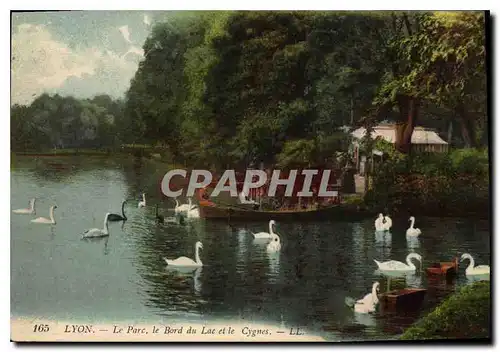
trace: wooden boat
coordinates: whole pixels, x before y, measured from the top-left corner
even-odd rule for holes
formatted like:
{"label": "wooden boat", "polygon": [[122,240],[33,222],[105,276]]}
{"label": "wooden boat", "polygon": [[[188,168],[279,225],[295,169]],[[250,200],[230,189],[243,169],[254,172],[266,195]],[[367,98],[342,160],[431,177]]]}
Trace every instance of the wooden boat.
{"label": "wooden boat", "polygon": [[453,262],[442,262],[434,263],[426,269],[428,275],[439,276],[443,276],[450,277],[454,275],[458,272],[458,257],[455,257]]}
{"label": "wooden boat", "polygon": [[200,200],[199,205],[200,217],[205,219],[238,221],[239,220],[257,220],[268,221],[271,219],[278,221],[296,221],[330,219],[361,219],[371,215],[366,211],[350,205],[342,204],[336,204],[312,209],[280,210],[261,210],[253,209],[252,206],[234,205],[225,205],[216,204],[210,201],[204,200]]}
{"label": "wooden boat", "polygon": [[383,310],[398,311],[403,311],[418,310],[420,307],[424,299],[427,289],[409,288],[403,288],[405,289],[394,290],[381,294],[379,298],[381,307]]}

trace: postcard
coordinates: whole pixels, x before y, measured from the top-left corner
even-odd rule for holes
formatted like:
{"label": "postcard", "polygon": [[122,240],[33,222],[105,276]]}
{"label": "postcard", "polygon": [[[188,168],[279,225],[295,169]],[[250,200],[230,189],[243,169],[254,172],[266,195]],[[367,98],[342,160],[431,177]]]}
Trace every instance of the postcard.
{"label": "postcard", "polygon": [[116,11],[11,11],[11,235],[11,340],[15,342],[206,342],[347,342],[464,339],[491,343],[491,215],[488,82],[490,13],[482,11]]}

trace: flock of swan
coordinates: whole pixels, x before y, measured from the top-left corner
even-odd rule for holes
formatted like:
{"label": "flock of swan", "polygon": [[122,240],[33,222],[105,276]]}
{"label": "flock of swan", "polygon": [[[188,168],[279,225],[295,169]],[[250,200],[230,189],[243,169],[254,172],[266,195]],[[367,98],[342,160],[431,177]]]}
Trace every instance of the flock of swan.
{"label": "flock of swan", "polygon": [[[385,273],[400,274],[415,273],[417,268],[411,260],[418,260],[422,268],[422,256],[416,253],[409,253],[406,258],[406,263],[393,260],[382,262],[374,260],[380,272]],[[353,308],[356,313],[370,313],[374,312],[379,301],[378,295],[380,286],[379,282],[374,282],[371,293],[366,294],[362,299],[357,300],[347,297],[346,304]],[[123,200],[121,210],[123,214],[106,213],[103,228],[94,228],[86,230],[83,234],[82,238],[109,236],[108,221],[124,221],[128,220],[123,209],[127,200]],[[195,245],[195,260],[184,256],[174,259],[163,258],[168,266],[175,267],[198,268],[203,266],[199,252],[204,246],[199,240]],[[269,240],[267,247],[267,252],[279,252],[281,248],[281,240],[279,235],[274,232],[275,220],[269,220],[269,232],[251,233],[255,240]],[[179,204],[178,200],[174,199],[176,204],[174,210],[175,214],[180,216],[180,224],[183,224],[183,216],[190,218],[199,218],[199,210],[197,206],[192,204],[192,199],[188,198],[188,204]],[[465,271],[466,276],[489,275],[490,267],[486,265],[475,266],[475,261],[470,254],[464,253],[459,261],[469,260],[469,265]],[[392,219],[387,215],[380,214],[375,221],[375,228],[376,232],[388,233],[392,226]],[[49,212],[50,218],[40,217],[30,220],[34,223],[55,225],[54,211],[58,206],[52,205]],[[35,205],[36,199],[32,198],[29,203],[29,208],[12,210],[16,214],[36,215]],[[415,237],[421,235],[421,230],[414,227],[415,217],[411,216],[409,220],[411,224],[406,233],[407,237]],[[166,219],[158,213],[158,205],[156,205],[156,222],[163,223],[173,221],[172,219]],[[142,199],[138,203],[137,208],[146,208],[146,196],[143,192]]]}
{"label": "flock of swan", "polygon": [[[155,211],[155,218],[158,223],[175,223],[180,225],[184,225],[184,215],[188,218],[199,218],[199,208],[192,203],[192,199],[188,198],[188,204],[179,204],[178,200],[174,199],[176,204],[174,210],[175,214],[180,216],[177,218],[166,218],[158,213],[158,204],[156,204]],[[110,236],[108,224],[111,221],[126,221],[127,217],[125,213],[125,205],[127,201],[123,199],[121,207],[121,214],[111,213],[109,212],[105,214],[103,228],[93,228],[85,230],[82,235],[82,238],[93,238]],[[204,248],[202,243],[198,241],[195,245],[195,260],[184,256],[176,259],[163,258],[169,266],[176,267],[199,267],[204,266],[199,255],[199,250]],[[255,240],[270,240],[266,250],[269,252],[278,252],[281,248],[281,243],[279,235],[273,232],[273,226],[276,222],[272,220],[269,223],[269,232],[260,232],[254,235]],[[30,220],[34,223],[49,224],[55,225],[54,210],[58,207],[54,204],[50,209],[50,219],[42,217]],[[12,210],[14,214],[36,215],[35,205],[36,199],[34,198],[29,201],[29,208]],[[139,209],[147,206],[145,193],[142,193],[142,198],[137,205]]]}
{"label": "flock of swan", "polygon": [[[109,231],[108,222],[121,221],[126,221],[127,217],[125,214],[124,208],[127,201],[123,199],[121,207],[121,214],[111,213],[106,213],[105,215],[103,228],[92,228],[84,231],[82,237],[84,238],[109,236]],[[176,198],[175,200],[176,204],[175,213],[180,215],[185,215],[189,218],[199,218],[199,210],[196,205],[192,204],[191,198],[189,198],[189,203],[187,204],[180,205]],[[57,205],[52,205],[49,210],[49,218],[44,217],[40,217],[30,220],[33,223],[56,225],[56,221],[54,215],[54,210],[57,209]],[[34,198],[29,201],[29,208],[22,208],[13,210],[13,213],[17,214],[32,215],[36,215],[36,211],[35,206],[36,202],[36,198]],[[157,222],[161,223],[170,222],[174,222],[183,225],[184,223],[183,217],[181,216],[178,221],[171,218],[164,219],[163,215],[158,214],[158,203],[156,206],[156,213],[155,215]],[[142,193],[142,200],[139,201],[137,207],[142,208],[146,207],[146,197],[145,193]]]}
{"label": "flock of swan", "polygon": [[[420,254],[416,253],[409,253],[406,258],[406,263],[393,260],[382,262],[375,260],[374,261],[381,273],[392,276],[404,275],[410,273],[415,273],[417,268],[412,261],[413,258],[420,263],[420,270],[422,267],[422,258]],[[357,300],[347,297],[345,301],[348,306],[353,308],[356,313],[370,313],[374,312],[379,301],[378,295],[380,283],[377,281],[373,283],[371,293],[367,294],[361,299]],[[475,262],[472,256],[467,253],[463,253],[459,261],[469,260],[469,264],[465,271],[466,276],[471,277],[489,277],[490,271],[490,266],[486,265],[475,266]],[[376,232],[388,232],[392,226],[392,221],[390,217],[380,214],[375,221],[375,228]],[[410,225],[406,232],[407,237],[415,237],[421,235],[421,230],[414,227],[415,221],[415,217],[409,217]]]}

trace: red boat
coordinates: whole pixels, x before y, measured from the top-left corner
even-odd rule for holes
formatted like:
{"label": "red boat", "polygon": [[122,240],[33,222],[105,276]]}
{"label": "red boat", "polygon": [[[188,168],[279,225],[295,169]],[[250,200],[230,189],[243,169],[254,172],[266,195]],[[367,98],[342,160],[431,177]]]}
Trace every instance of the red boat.
{"label": "red boat", "polygon": [[434,263],[429,267],[426,270],[428,275],[434,275],[445,276],[449,277],[455,275],[458,271],[458,257],[455,257],[453,262],[444,262]]}

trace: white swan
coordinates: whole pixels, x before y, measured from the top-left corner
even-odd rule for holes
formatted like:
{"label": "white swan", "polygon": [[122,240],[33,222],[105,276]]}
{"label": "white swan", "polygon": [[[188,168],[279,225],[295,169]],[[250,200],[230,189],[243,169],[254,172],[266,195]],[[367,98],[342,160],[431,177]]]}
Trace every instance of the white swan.
{"label": "white swan", "polygon": [[56,222],[54,218],[54,209],[58,208],[57,207],[56,205],[50,207],[50,213],[49,211],[50,217],[50,219],[42,217],[41,217],[34,219],[31,220],[32,223],[54,224],[56,224]]}
{"label": "white swan", "polygon": [[274,220],[270,220],[269,223],[269,233],[266,232],[252,233],[255,239],[266,239],[273,238],[273,234],[274,236],[275,234],[273,231],[273,225],[277,224],[276,223]]}
{"label": "white swan", "polygon": [[[179,213],[186,212],[191,208],[189,204],[179,204],[179,203],[176,197],[175,199],[176,205],[174,209],[175,214],[176,213]],[[191,199],[192,198],[189,198],[189,202]]]}
{"label": "white swan", "polygon": [[104,225],[102,229],[95,228],[86,230],[83,234],[81,238],[89,238],[100,237],[109,236],[108,222],[108,218],[110,214],[111,213],[107,213],[104,220]]}
{"label": "white swan", "polygon": [[392,226],[392,220],[388,215],[384,216],[383,230],[385,231],[389,231]]}
{"label": "white swan", "polygon": [[384,217],[382,213],[380,213],[378,217],[375,221],[375,227],[376,231],[384,231],[384,227],[383,220],[384,222]]}
{"label": "white swan", "polygon": [[389,271],[395,271],[402,272],[415,271],[416,269],[415,265],[411,261],[411,259],[417,259],[421,263],[422,258],[419,254],[415,253],[410,253],[406,258],[407,264],[397,261],[392,260],[385,262],[381,262],[374,260],[380,270]]}
{"label": "white swan", "polygon": [[13,210],[13,213],[20,214],[29,214],[31,215],[36,214],[35,207],[35,198],[34,198],[29,201],[30,206],[29,208],[19,209]]}
{"label": "white swan", "polygon": [[199,249],[203,249],[203,245],[199,240],[195,245],[195,261],[189,258],[185,257],[180,257],[174,260],[170,260],[166,258],[163,259],[166,261],[167,265],[177,267],[199,267],[203,266],[203,264],[199,256]]}
{"label": "white swan", "polygon": [[372,287],[372,292],[366,295],[361,299],[354,301],[354,299],[347,297],[345,301],[348,306],[353,307],[356,313],[370,313],[375,311],[376,306],[379,302],[378,295],[379,288],[380,286],[379,282],[375,282]]}
{"label": "white swan", "polygon": [[466,275],[489,275],[490,273],[490,266],[486,265],[474,266],[475,262],[473,258],[470,254],[466,253],[463,253],[460,261],[467,259],[471,260],[470,261],[468,268],[467,266],[466,271],[465,270]]}
{"label": "white swan", "polygon": [[138,208],[145,207],[146,207],[146,202],[145,193],[142,193],[142,201],[139,201],[138,206]]}
{"label": "white swan", "polygon": [[379,302],[378,296],[377,294],[379,291],[380,283],[378,282],[374,282],[372,286],[372,290],[371,293],[366,294],[363,298],[357,301],[356,303],[373,304],[378,304]]}
{"label": "white swan", "polygon": [[406,235],[409,236],[417,236],[421,234],[421,230],[417,228],[414,228],[415,218],[416,217],[411,216],[409,219],[411,222],[410,228],[407,229]]}
{"label": "white swan", "polygon": [[267,246],[267,251],[270,252],[276,252],[280,251],[281,247],[280,237],[277,234],[273,234],[272,240]]}
{"label": "white swan", "polygon": [[189,204],[188,202],[189,209],[187,212],[187,217],[190,218],[199,218],[200,216],[198,207],[192,204],[191,198],[189,198]]}

